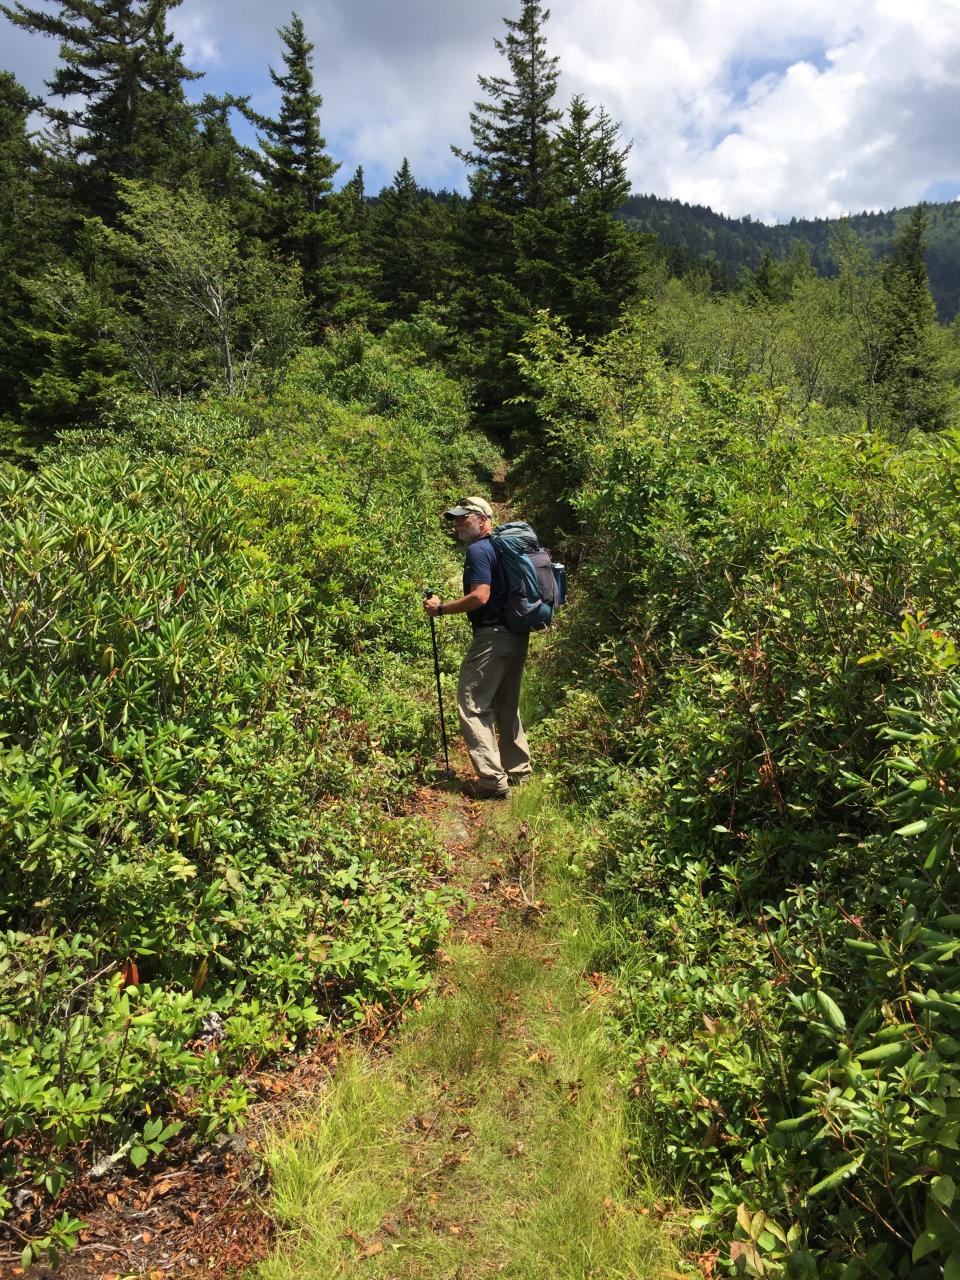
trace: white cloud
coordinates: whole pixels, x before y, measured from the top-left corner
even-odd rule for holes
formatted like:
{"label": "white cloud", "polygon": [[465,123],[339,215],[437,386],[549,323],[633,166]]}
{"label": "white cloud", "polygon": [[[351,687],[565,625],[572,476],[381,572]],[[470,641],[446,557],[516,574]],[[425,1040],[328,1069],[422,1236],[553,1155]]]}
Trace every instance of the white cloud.
{"label": "white cloud", "polygon": [[203,71],[222,64],[222,39],[214,29],[210,16],[202,12],[188,9],[177,16],[176,29],[177,37],[184,47],[184,60],[187,66],[193,69]]}
{"label": "white cloud", "polygon": [[[773,0],[547,0],[553,13],[547,28],[550,49],[561,56],[561,101],[578,91],[609,108],[634,144],[629,163],[635,189],[706,203],[726,212],[768,218],[828,214],[911,203],[935,183],[960,179],[960,155],[953,136],[960,109],[960,0],[808,0],[792,6]],[[314,43],[317,85],[324,98],[323,126],[345,178],[362,162],[372,190],[389,180],[406,154],[420,182],[463,186],[463,170],[448,147],[469,142],[468,112],[478,94],[477,73],[502,70],[492,40],[504,33],[500,15],[518,13],[520,0],[304,0],[296,6]],[[208,73],[190,91],[251,93],[258,110],[275,111],[276,97],[266,66],[281,66],[277,27],[289,21],[293,0],[233,0],[228,8],[209,0],[185,0],[170,16],[191,65]],[[7,35],[8,65],[36,91],[55,62],[56,44],[15,32],[0,18],[0,40]]]}
{"label": "white cloud", "polygon": [[[606,33],[608,17],[619,25],[620,66],[632,66],[632,87],[615,77],[582,85],[588,95],[603,96],[637,142],[630,162],[635,188],[711,205],[725,212],[768,218],[828,214],[913,202],[935,181],[960,177],[954,130],[960,104],[960,4],[851,1],[842,8],[813,1],[790,11],[771,1],[718,3],[696,0],[681,8],[665,2],[645,23],[657,36],[639,41],[622,9],[618,19],[604,11],[614,0],[596,0],[595,22],[566,26],[566,39],[587,51],[575,67],[579,78],[589,64],[590,45]],[[737,81],[754,62],[747,84]]]}

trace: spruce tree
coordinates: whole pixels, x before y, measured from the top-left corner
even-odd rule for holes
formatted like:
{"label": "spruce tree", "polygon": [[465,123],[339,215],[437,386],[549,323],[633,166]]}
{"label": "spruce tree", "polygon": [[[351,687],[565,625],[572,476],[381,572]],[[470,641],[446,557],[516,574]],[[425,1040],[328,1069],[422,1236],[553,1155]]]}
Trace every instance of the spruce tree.
{"label": "spruce tree", "polygon": [[322,95],[315,92],[312,62],[313,44],[307,39],[302,19],[294,12],[289,25],[277,30],[285,46],[282,55],[286,71],[282,74],[269,67],[271,80],[281,93],[280,113],[276,120],[260,116],[254,117],[263,134],[257,138],[263,154],[260,169],[265,182],[278,199],[288,201],[295,212],[317,213],[333,189],[333,179],[340,166],[328,154],[320,123],[320,110],[323,104]]}
{"label": "spruce tree", "polygon": [[432,197],[420,191],[405,157],[391,186],[382,190],[372,212],[369,243],[370,253],[378,272],[377,295],[385,305],[388,319],[409,319],[422,302],[438,302],[446,270],[447,222],[445,211]]}
{"label": "spruce tree", "polygon": [[[99,371],[112,363],[109,354],[104,365],[97,333],[85,323],[81,334],[66,317],[74,308],[73,279],[92,275],[94,269],[86,254],[85,222],[76,215],[74,186],[75,166],[71,141],[60,126],[53,126],[38,143],[28,132],[28,115],[40,106],[9,73],[0,73],[0,419],[9,414],[9,422],[0,421],[0,452],[19,456],[49,442],[54,429],[72,425],[75,400],[63,384],[82,378],[89,387],[99,379]],[[43,378],[47,391],[38,397],[33,393]],[[77,257],[77,269],[68,265],[68,252]]]}
{"label": "spruce tree", "polygon": [[637,296],[640,274],[647,258],[641,239],[613,216],[630,191],[625,162],[631,146],[622,144],[619,125],[602,106],[597,111],[577,94],[557,135],[555,163],[555,198],[544,211],[528,210],[517,219],[517,274],[533,304],[561,316],[575,334],[596,338],[614,327],[624,305]]}
{"label": "spruce tree", "polygon": [[610,213],[620,208],[629,193],[630,186],[626,171],[626,160],[632,145],[621,145],[619,122],[614,121],[602,105],[596,112],[581,94],[572,99],[565,121],[558,133],[556,142],[557,186],[559,196],[574,204],[586,203]]}
{"label": "spruce tree", "polygon": [[29,305],[29,294],[24,282],[39,274],[50,258],[58,253],[57,205],[51,198],[44,154],[28,133],[28,117],[38,104],[10,72],[0,72],[0,417],[14,413],[30,372],[35,373],[37,356],[21,320]]}
{"label": "spruce tree", "polygon": [[514,358],[536,306],[518,275],[517,231],[521,214],[545,210],[554,198],[554,144],[552,130],[562,115],[553,105],[559,75],[558,58],[548,55],[544,29],[550,13],[534,0],[523,0],[519,18],[505,19],[506,37],[494,40],[497,50],[507,61],[509,74],[477,77],[485,98],[476,102],[470,116],[472,149],[451,148],[470,168],[471,200],[455,213],[452,236],[455,265],[452,271],[450,313],[454,328],[464,335],[459,352],[459,372],[472,380],[478,413],[489,431],[507,440],[531,414],[524,409],[505,405],[523,390]]}
{"label": "spruce tree", "polygon": [[357,200],[361,203],[365,202],[366,198],[365,187],[365,177],[362,165],[358,165],[352,177],[346,185],[344,189],[349,188]]}
{"label": "spruce tree", "polygon": [[471,186],[475,195],[508,212],[521,208],[544,208],[550,202],[554,144],[551,131],[562,115],[552,104],[559,79],[558,57],[548,55],[543,28],[550,15],[537,0],[523,0],[520,18],[503,20],[508,30],[504,40],[495,40],[496,49],[508,60],[510,76],[478,76],[479,85],[490,101],[477,101],[470,115],[473,149],[452,148],[455,154],[473,169]]}
{"label": "spruce tree", "polygon": [[231,127],[230,114],[232,110],[245,111],[249,100],[231,95],[220,97],[207,94],[195,108],[199,127],[194,167],[199,187],[209,201],[225,204],[229,208],[234,225],[241,229],[249,228],[254,221],[257,195],[250,151],[239,143]]}
{"label": "spruce tree", "polygon": [[946,426],[949,404],[949,388],[944,368],[942,339],[936,323],[935,307],[930,291],[925,258],[928,217],[924,206],[918,205],[909,215],[884,267],[883,279],[886,290],[886,337],[877,380],[883,385],[887,413],[894,428],[905,431],[915,428],[934,430]]}
{"label": "spruce tree", "polygon": [[55,0],[55,12],[31,8],[17,0],[14,5],[0,4],[0,9],[16,26],[60,40],[61,61],[47,85],[52,97],[65,99],[64,107],[45,106],[45,113],[53,124],[69,134],[77,163],[74,178],[84,211],[109,218],[116,210],[115,179],[119,177],[175,181],[189,168],[193,134],[193,117],[182,86],[199,75],[185,68],[182,48],[167,31],[166,15],[183,0]]}
{"label": "spruce tree", "polygon": [[350,195],[338,200],[334,195],[333,180],[340,166],[328,154],[320,123],[321,95],[315,91],[312,62],[313,44],[307,39],[302,19],[294,12],[289,25],[278,29],[283,45],[284,73],[270,69],[270,77],[281,93],[280,113],[275,119],[247,111],[260,130],[257,166],[264,183],[266,237],[280,252],[299,263],[314,330],[365,315],[371,305],[364,272],[359,260],[359,236],[349,224],[353,201]]}

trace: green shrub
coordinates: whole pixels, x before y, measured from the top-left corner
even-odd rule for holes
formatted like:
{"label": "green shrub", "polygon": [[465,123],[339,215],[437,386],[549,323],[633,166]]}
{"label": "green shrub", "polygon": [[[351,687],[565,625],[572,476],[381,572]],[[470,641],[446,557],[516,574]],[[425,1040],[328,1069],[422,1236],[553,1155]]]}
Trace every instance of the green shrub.
{"label": "green shrub", "polygon": [[[261,404],[129,405],[102,432],[74,436],[32,474],[0,468],[0,1122],[4,1137],[0,1205],[25,1181],[58,1195],[76,1168],[116,1154],[142,1165],[182,1131],[201,1136],[238,1122],[249,1099],[241,1068],[300,1043],[328,1019],[362,1019],[369,1006],[403,1003],[425,987],[432,953],[445,927],[445,892],[435,886],[444,855],[426,822],[404,814],[414,775],[435,753],[430,640],[417,606],[424,587],[451,572],[437,512],[481,453],[465,433],[463,400],[439,375],[360,343],[337,376],[376,383],[383,418],[343,405],[328,373],[332,355],[308,352],[269,408]],[[40,1249],[64,1247],[69,1223]]]}
{"label": "green shrub", "polygon": [[[960,684],[954,639],[960,631],[959,436],[914,442],[901,451],[869,434],[839,434],[787,414],[778,393],[669,374],[649,358],[635,321],[591,356],[548,327],[538,334],[528,367],[557,447],[575,461],[583,562],[569,622],[552,655],[560,705],[540,733],[554,773],[605,822],[595,862],[615,922],[625,1030],[636,1052],[637,1139],[675,1175],[678,1165],[709,1205],[701,1224],[729,1240],[731,1267],[752,1274],[872,1276],[960,1274],[957,1207],[960,1045],[960,823],[958,755]],[[579,423],[585,421],[590,445],[575,451]]]}

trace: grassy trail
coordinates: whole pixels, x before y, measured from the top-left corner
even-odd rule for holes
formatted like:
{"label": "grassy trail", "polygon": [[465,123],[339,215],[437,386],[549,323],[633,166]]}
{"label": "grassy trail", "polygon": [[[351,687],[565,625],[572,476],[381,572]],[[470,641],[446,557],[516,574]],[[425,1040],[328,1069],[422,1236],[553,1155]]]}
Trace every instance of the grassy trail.
{"label": "grassy trail", "polygon": [[456,862],[456,877],[472,900],[453,936],[437,987],[405,1021],[390,1052],[377,1057],[359,1050],[345,1055],[315,1111],[278,1139],[268,1155],[275,1179],[274,1214],[282,1229],[278,1252],[256,1271],[257,1280],[358,1277],[374,1280],[474,1280],[493,1275],[519,1280],[629,1280],[677,1275],[678,1250],[654,1211],[628,1188],[621,1092],[605,1031],[605,984],[588,976],[596,941],[592,912],[562,875],[555,818],[546,834],[542,793],[534,781],[503,805],[473,806],[446,795],[436,815]]}

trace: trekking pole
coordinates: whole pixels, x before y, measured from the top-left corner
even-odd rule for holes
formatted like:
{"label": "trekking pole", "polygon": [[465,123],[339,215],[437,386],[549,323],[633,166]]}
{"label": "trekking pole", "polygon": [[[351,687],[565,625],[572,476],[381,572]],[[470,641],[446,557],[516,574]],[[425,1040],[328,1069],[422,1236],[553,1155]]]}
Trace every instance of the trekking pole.
{"label": "trekking pole", "polygon": [[[434,666],[445,765],[445,776],[451,779],[454,775],[450,767],[445,719],[441,685],[438,648],[435,617],[431,615],[430,620]],[[424,599],[428,599],[436,594],[433,590],[429,590],[424,593]]]}

